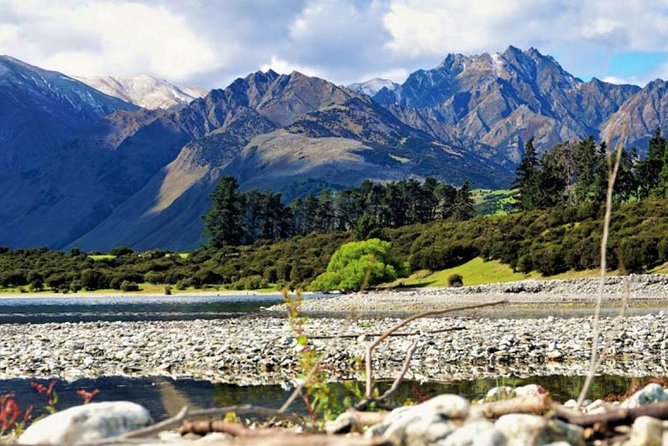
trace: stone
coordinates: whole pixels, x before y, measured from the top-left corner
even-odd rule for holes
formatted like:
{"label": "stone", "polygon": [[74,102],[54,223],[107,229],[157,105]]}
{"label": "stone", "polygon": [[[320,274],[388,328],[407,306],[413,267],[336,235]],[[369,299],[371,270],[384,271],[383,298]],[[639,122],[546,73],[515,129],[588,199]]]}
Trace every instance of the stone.
{"label": "stone", "polygon": [[219,442],[228,440],[232,440],[234,437],[230,434],[218,432],[213,432],[199,439],[194,441],[194,443],[201,444],[213,443],[220,444]]}
{"label": "stone", "polygon": [[626,445],[631,446],[662,446],[663,427],[660,420],[647,416],[643,416],[636,419],[633,423],[629,439]]}
{"label": "stone", "polygon": [[364,434],[368,437],[382,435],[394,444],[400,444],[404,446],[429,446],[445,438],[457,429],[469,413],[469,404],[467,400],[457,395],[445,394],[436,397],[416,406],[395,409],[381,424],[372,427]]}
{"label": "stone", "polygon": [[529,384],[524,386],[518,387],[514,389],[515,396],[520,397],[537,397],[546,394],[548,391],[541,386],[536,384]]}
{"label": "stone", "polygon": [[664,401],[668,400],[668,395],[665,391],[662,386],[656,383],[650,383],[627,399],[620,404],[620,407],[628,408],[632,408]]}
{"label": "stone", "polygon": [[504,434],[508,442],[508,446],[517,446],[529,444],[545,444],[564,441],[572,445],[584,445],[584,432],[581,427],[572,425],[558,420],[546,420],[540,416],[524,414],[510,414],[500,417],[495,424],[495,428]]}
{"label": "stone", "polygon": [[356,417],[350,413],[344,412],[338,416],[335,420],[326,422],[325,426],[325,430],[328,434],[332,435],[337,434],[343,434],[353,432],[362,432],[361,426],[360,426]]}
{"label": "stone", "polygon": [[153,421],[148,410],[142,406],[131,402],[120,401],[122,402],[102,402],[73,407],[56,413],[33,423],[21,436],[19,440],[20,444],[29,445],[73,445],[87,443],[115,436],[150,425]]}
{"label": "stone", "polygon": [[507,442],[506,437],[499,431],[495,429],[494,424],[486,420],[478,420],[469,422],[441,441],[437,443],[440,446],[505,446]]}
{"label": "stone", "polygon": [[500,387],[495,387],[489,390],[482,401],[486,402],[491,402],[509,399],[515,396],[515,392],[514,389],[508,386],[498,386]]}

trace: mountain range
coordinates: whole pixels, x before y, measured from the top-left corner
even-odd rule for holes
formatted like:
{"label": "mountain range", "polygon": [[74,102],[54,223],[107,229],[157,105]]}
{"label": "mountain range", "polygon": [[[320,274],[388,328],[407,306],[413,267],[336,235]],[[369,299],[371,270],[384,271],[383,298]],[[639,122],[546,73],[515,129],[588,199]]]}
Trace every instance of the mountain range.
{"label": "mountain range", "polygon": [[533,49],[524,51],[510,46],[504,53],[469,56],[450,54],[434,69],[415,71],[403,84],[377,79],[344,87],[296,72],[286,75],[271,71],[251,73],[224,88],[203,92],[184,89],[152,77],[77,79],[29,65],[7,56],[0,56],[0,185],[0,246],[25,247],[78,248],[101,251],[124,244],[137,249],[190,249],[201,243],[201,217],[209,206],[209,195],[222,175],[237,176],[242,189],[270,188],[290,195],[327,186],[342,187],[370,179],[376,181],[434,176],[457,186],[468,179],[475,187],[508,187],[527,140],[534,136],[539,149],[545,150],[560,142],[591,136],[618,139],[624,122],[631,142],[641,149],[657,125],[667,130],[668,94],[665,81],[657,80],[644,87],[611,84],[595,79],[585,82],[569,74],[554,59]]}
{"label": "mountain range", "polygon": [[164,80],[151,76],[143,75],[141,76],[113,76],[91,77],[74,77],[78,80],[106,94],[144,108],[153,110],[160,109],[175,109],[186,105],[197,98],[203,97],[208,93],[204,89],[189,87],[178,87]]}

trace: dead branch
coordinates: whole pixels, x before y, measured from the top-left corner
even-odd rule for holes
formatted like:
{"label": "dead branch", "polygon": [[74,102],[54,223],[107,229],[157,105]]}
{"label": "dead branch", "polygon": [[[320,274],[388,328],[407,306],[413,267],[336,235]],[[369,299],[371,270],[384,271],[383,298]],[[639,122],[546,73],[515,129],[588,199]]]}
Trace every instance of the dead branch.
{"label": "dead branch", "polygon": [[233,423],[222,421],[185,421],[180,430],[181,435],[192,433],[203,436],[213,432],[226,433],[238,438],[237,440],[247,438],[252,439],[254,445],[260,444],[279,445],[304,445],[343,446],[378,446],[388,444],[383,442],[364,440],[360,438],[349,438],[345,440],[341,437],[318,435],[304,435],[296,434],[285,429],[273,428],[249,429],[239,423]]}
{"label": "dead branch", "polygon": [[384,411],[380,412],[361,411],[353,409],[349,409],[346,413],[353,415],[360,426],[371,426],[382,423],[385,419],[389,413]]}
{"label": "dead branch", "polygon": [[[594,319],[592,347],[589,370],[583,387],[577,401],[578,408],[581,406],[588,393],[596,373],[598,362],[598,352],[600,328],[600,319],[607,266],[606,255],[607,257],[607,246],[612,208],[612,199],[614,186],[621,161],[621,157],[623,152],[626,139],[627,127],[625,122],[622,132],[622,136],[618,144],[615,162],[613,167],[609,170],[608,181],[608,185],[606,195],[606,205],[601,243],[600,256],[600,271],[598,289]],[[609,164],[611,158],[608,156]]]}
{"label": "dead branch", "polygon": [[[466,327],[449,327],[443,329],[433,330],[421,332],[409,332],[393,333],[389,336],[396,337],[411,336],[423,334],[437,334],[446,332],[466,330]],[[361,337],[359,336],[370,337],[368,338],[382,336],[383,333],[374,333],[370,334],[362,333],[356,334],[349,334],[338,336],[340,339],[347,338],[351,338],[355,339]],[[336,335],[323,335],[319,336],[310,336],[310,339],[332,339],[337,338]]]}
{"label": "dead branch", "polygon": [[479,404],[472,407],[471,411],[478,411],[487,418],[498,418],[503,415],[514,413],[536,414],[539,415],[543,414],[550,410],[552,406],[552,401],[548,393],[536,396],[523,396],[510,399]]}
{"label": "dead branch", "polygon": [[457,311],[469,310],[495,306],[507,303],[509,302],[506,300],[474,305],[464,306],[438,310],[432,310],[423,312],[404,319],[400,322],[386,331],[373,342],[367,345],[365,362],[366,370],[366,389],[365,398],[369,401],[372,397],[372,386],[373,382],[372,373],[372,352],[377,346],[396,331],[417,319],[445,314]]}
{"label": "dead branch", "polygon": [[387,398],[393,394],[397,390],[409,368],[411,360],[416,349],[418,345],[418,341],[416,339],[411,345],[408,350],[401,370],[399,374],[394,381],[391,387],[377,399],[379,400],[383,400]]}
{"label": "dead branch", "polygon": [[557,406],[556,405],[554,417],[582,427],[591,427],[598,424],[610,427],[632,424],[636,418],[643,416],[648,416],[663,420],[668,420],[668,402],[661,402],[632,408],[616,408],[603,413],[593,414],[583,414]]}

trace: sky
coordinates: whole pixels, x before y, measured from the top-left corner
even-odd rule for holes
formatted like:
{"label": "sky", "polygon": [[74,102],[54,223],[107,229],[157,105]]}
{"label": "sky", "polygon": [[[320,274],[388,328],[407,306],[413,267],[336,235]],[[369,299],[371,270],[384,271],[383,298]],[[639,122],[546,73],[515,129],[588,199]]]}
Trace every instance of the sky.
{"label": "sky", "polygon": [[236,78],[261,69],[289,73],[295,70],[343,84],[379,77],[401,82],[414,70],[434,68],[449,53],[475,54],[501,52],[510,45],[525,49],[532,47],[552,56],[568,71],[585,80],[595,77],[612,82],[627,82],[642,85],[656,78],[668,79],[668,0],[271,0],[0,0],[0,54],[9,55],[41,67],[79,76],[151,74],[183,86],[223,88]]}

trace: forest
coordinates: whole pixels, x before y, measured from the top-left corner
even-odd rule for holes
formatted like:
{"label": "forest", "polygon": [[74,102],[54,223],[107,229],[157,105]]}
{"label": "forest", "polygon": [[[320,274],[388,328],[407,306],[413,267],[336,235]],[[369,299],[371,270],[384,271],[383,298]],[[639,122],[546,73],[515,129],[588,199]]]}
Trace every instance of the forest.
{"label": "forest", "polygon": [[[43,248],[15,250],[0,247],[0,287],[28,291],[51,290],[65,292],[102,289],[137,290],[142,283],[163,284],[179,289],[213,287],[252,289],[271,287],[307,288],[314,278],[324,272],[331,255],[345,242],[375,237],[391,243],[391,252],[400,262],[407,262],[411,271],[437,271],[461,264],[476,257],[499,261],[520,272],[538,271],[545,276],[596,268],[599,264],[599,252],[604,196],[609,168],[605,146],[589,138],[579,142],[561,144],[539,156],[530,140],[517,170],[515,211],[507,215],[474,216],[469,184],[456,188],[433,179],[400,181],[383,184],[364,183],[357,187],[338,191],[325,190],[285,204],[278,193],[253,191],[241,192],[234,178],[224,177],[213,194],[211,210],[204,218],[209,243],[186,255],[158,250],[139,252],[120,246],[106,255],[92,255],[76,249],[64,252]],[[634,149],[624,152],[615,190],[608,265],[610,269],[639,273],[668,262],[668,143],[658,130],[648,143],[647,156],[639,158]]]}

